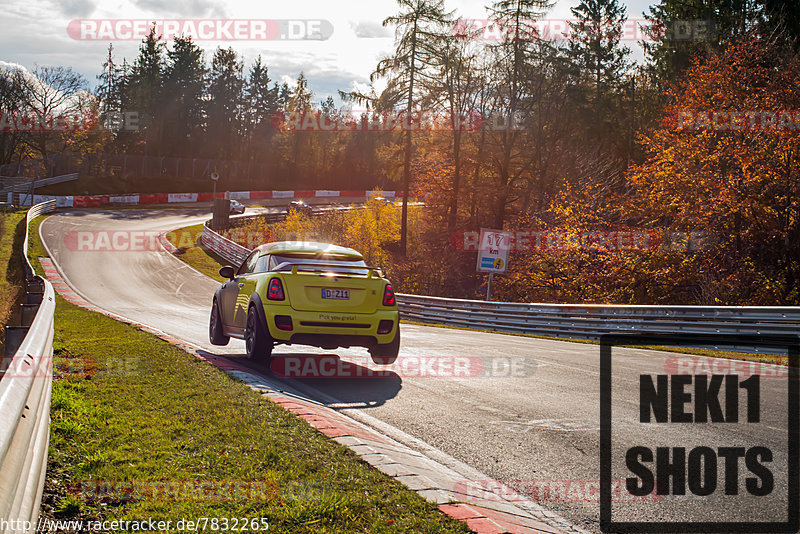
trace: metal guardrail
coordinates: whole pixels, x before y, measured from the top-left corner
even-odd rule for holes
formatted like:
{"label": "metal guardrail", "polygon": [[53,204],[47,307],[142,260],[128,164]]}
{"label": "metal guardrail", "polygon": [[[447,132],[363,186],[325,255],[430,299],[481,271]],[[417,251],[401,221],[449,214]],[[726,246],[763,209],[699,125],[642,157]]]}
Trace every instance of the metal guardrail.
{"label": "metal guardrail", "polygon": [[33,180],[29,178],[7,178],[7,183],[0,182],[0,194],[6,194],[10,192],[27,192],[33,189],[37,189],[44,186],[57,184],[69,181],[73,181],[78,179],[78,172],[69,174],[39,179]]}
{"label": "metal guardrail", "polygon": [[[28,226],[32,218],[55,209],[55,200],[33,206],[27,213],[25,237],[22,249],[27,297],[21,315],[22,326],[9,329],[18,340],[24,334],[16,350],[9,351],[9,342],[15,342],[6,334],[7,351],[11,355],[3,360],[3,372],[0,378],[0,517],[7,522],[12,520],[27,521],[35,528],[44,485],[49,439],[49,415],[53,373],[53,344],[55,297],[52,285],[42,277],[36,276],[28,259]],[[12,530],[11,523],[0,523],[0,533],[24,531],[18,522]]]}
{"label": "metal guardrail", "polygon": [[[771,354],[786,353],[785,347],[770,347],[766,339],[763,345],[734,346],[722,343],[726,336],[739,335],[763,336],[800,334],[800,307],[616,305],[539,304],[499,302],[434,297],[396,293],[401,318],[431,324],[518,334],[528,334],[567,339],[598,340],[602,334],[621,333],[663,334],[705,336],[720,336],[720,344],[687,342],[686,347]],[[202,240],[203,244],[225,259],[239,266],[250,251],[246,248],[221,236],[205,225]]]}
{"label": "metal guardrail", "polygon": [[[201,237],[201,244],[211,250],[234,266],[239,266],[249,254],[251,250],[223,236],[210,228],[213,219],[205,222],[203,227],[203,231]],[[235,217],[231,217],[231,221],[253,218],[261,218],[270,223],[285,220],[287,216],[287,211],[273,213],[263,213],[252,215],[243,215]],[[333,210],[353,209],[350,205],[347,207],[330,207],[326,210],[315,210],[310,214],[313,216],[319,216]],[[235,228],[231,231],[236,232]]]}
{"label": "metal guardrail", "polygon": [[50,213],[56,209],[56,200],[49,200],[33,206],[28,210],[26,217],[26,225],[25,238],[23,243],[22,260],[26,281],[36,278],[41,278],[36,276],[28,257],[28,236],[30,221],[33,219],[45,213]]}
{"label": "metal guardrail", "polygon": [[[704,349],[737,350],[754,353],[781,354],[786,353],[785,347],[770,347],[767,337],[771,335],[791,336],[800,334],[800,307],[718,306],[605,305],[538,304],[495,302],[397,294],[401,316],[405,319],[426,323],[512,333],[571,339],[598,340],[602,334],[627,333],[686,335],[687,342],[681,346]],[[730,346],[723,342],[728,335],[765,336],[764,345],[742,345]],[[720,343],[692,343],[693,336],[719,336]]]}
{"label": "metal guardrail", "polygon": [[206,221],[203,227],[203,231],[201,237],[201,242],[204,246],[235,266],[239,266],[251,251],[245,247],[238,244],[231,240],[224,237],[211,229],[209,226],[210,221]]}

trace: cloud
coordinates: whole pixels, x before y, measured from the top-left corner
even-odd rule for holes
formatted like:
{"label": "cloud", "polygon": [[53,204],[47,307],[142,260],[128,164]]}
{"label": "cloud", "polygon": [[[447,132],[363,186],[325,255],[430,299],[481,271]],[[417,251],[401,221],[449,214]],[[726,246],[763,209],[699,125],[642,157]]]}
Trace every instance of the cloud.
{"label": "cloud", "polygon": [[24,66],[17,63],[8,62],[0,61],[0,71],[7,72],[13,74],[19,73],[23,79],[30,83],[41,83],[41,81],[28,69]]}
{"label": "cloud", "polygon": [[24,66],[17,63],[7,62],[0,60],[0,70],[12,72],[19,71],[23,71],[24,73],[28,73],[27,69]]}
{"label": "cloud", "polygon": [[158,17],[162,17],[167,13],[189,18],[193,17],[198,18],[228,18],[223,4],[206,0],[133,0],[132,4],[141,9],[146,10],[158,14]]}
{"label": "cloud", "polygon": [[373,21],[360,21],[356,23],[351,21],[350,25],[357,37],[362,38],[384,38],[393,36],[392,31],[388,28],[382,26],[379,22]]}
{"label": "cloud", "polygon": [[94,12],[95,6],[91,0],[61,0],[52,2],[51,2],[54,7],[66,16],[77,18],[87,18]]}
{"label": "cloud", "polygon": [[305,53],[295,54],[290,57],[275,53],[267,52],[262,54],[262,60],[269,70],[270,78],[281,84],[285,82],[289,85],[290,89],[294,88],[298,75],[302,71],[308,81],[308,87],[314,94],[314,103],[325,100],[329,95],[339,102],[338,90],[349,90],[355,80],[361,83],[368,83],[368,76],[343,67],[342,65],[338,64],[335,57],[320,58],[317,54]]}

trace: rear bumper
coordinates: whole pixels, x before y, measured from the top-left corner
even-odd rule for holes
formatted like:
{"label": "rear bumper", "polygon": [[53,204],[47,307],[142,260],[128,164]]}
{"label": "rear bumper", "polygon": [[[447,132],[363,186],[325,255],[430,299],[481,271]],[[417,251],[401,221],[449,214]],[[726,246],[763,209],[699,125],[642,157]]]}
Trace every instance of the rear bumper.
{"label": "rear bumper", "polygon": [[[280,343],[294,343],[329,348],[356,346],[369,347],[377,344],[388,344],[393,340],[398,327],[399,314],[398,310],[380,310],[370,314],[314,312],[298,311],[288,306],[273,306],[266,305],[264,311],[271,338]],[[280,330],[276,324],[276,316],[291,316],[292,330]],[[379,323],[383,320],[392,320],[392,329],[384,334],[378,334]],[[285,323],[285,319],[279,318],[279,322]]]}

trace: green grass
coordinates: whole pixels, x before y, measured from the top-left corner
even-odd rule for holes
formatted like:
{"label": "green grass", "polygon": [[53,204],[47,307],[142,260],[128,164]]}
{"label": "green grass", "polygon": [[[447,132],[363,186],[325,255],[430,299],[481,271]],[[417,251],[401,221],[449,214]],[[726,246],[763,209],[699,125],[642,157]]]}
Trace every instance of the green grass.
{"label": "green grass", "polygon": [[220,276],[218,272],[220,267],[227,264],[224,260],[213,252],[205,249],[200,243],[200,236],[202,235],[203,223],[195,225],[189,226],[169,232],[166,237],[176,248],[186,250],[180,254],[176,254],[177,257],[202,273],[218,281],[222,282],[226,280],[224,277]]}
{"label": "green grass", "polygon": [[42,215],[32,219],[29,228],[28,251],[30,259],[32,257],[31,264],[38,275],[43,275],[44,272],[39,261],[34,259],[40,257],[47,257],[48,255],[39,237],[39,228],[42,222],[46,219],[48,215]]}
{"label": "green grass", "polygon": [[[54,380],[51,413],[51,429],[45,513],[63,519],[177,520],[210,517],[267,518],[270,532],[468,532],[467,526],[441,513],[414,492],[360,460],[352,451],[325,437],[302,420],[217,369],[170,344],[126,324],[72,305],[57,295],[54,342],[56,368],[61,377]],[[230,482],[249,482],[256,491],[225,500],[211,499],[190,490],[192,486]],[[108,502],[82,498],[80,488],[95,490],[103,483],[135,482],[141,500],[126,500],[124,492],[105,491]],[[31,229],[32,252],[42,254],[35,221]]]}

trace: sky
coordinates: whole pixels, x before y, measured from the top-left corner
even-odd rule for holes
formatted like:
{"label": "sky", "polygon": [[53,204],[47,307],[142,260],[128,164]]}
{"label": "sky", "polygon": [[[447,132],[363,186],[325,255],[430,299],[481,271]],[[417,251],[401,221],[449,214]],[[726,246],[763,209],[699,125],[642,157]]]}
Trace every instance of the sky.
{"label": "sky", "polygon": [[[381,21],[398,11],[396,0],[348,0],[337,2],[326,0],[232,0],[225,2],[200,0],[2,0],[2,32],[0,36],[0,62],[15,63],[31,70],[37,65],[70,66],[86,78],[90,87],[95,87],[109,44],[113,42],[116,60],[120,63],[123,57],[131,61],[136,57],[140,40],[108,40],[100,32],[95,39],[82,39],[80,29],[93,28],[103,32],[99,21],[194,20],[208,19],[261,20],[326,21],[320,31],[331,34],[327,39],[302,40],[260,39],[225,41],[210,39],[198,41],[209,64],[216,46],[231,46],[244,58],[246,70],[259,54],[274,80],[293,84],[301,70],[305,75],[317,101],[337,95],[339,90],[364,89],[378,61],[392,53],[394,41],[394,29],[381,27]],[[464,19],[486,19],[485,0],[445,0],[445,6]],[[577,0],[556,2],[544,19],[571,19],[569,8],[579,4]],[[629,19],[640,19],[649,4],[649,0],[623,0]],[[641,50],[635,42],[627,42],[636,61],[642,58]],[[250,35],[259,35],[250,21]]]}

